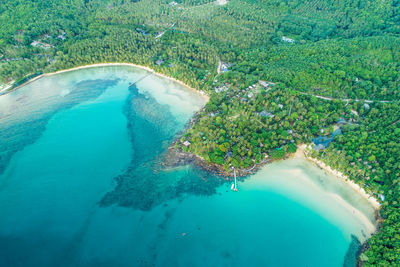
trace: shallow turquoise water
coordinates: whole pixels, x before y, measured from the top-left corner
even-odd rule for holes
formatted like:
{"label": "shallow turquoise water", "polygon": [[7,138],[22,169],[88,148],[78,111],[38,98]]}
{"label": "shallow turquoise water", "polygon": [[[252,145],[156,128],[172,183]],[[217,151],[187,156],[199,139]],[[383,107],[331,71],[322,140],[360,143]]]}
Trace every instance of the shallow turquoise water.
{"label": "shallow turquoise water", "polygon": [[[362,240],[363,225],[341,206],[335,202],[318,201],[323,195],[314,194],[307,184],[290,184],[291,179],[297,176],[319,175],[319,170],[311,166],[304,166],[297,160],[272,164],[257,174],[239,183],[239,193],[229,191],[230,183],[190,165],[172,169],[164,169],[161,163],[163,154],[168,146],[194,113],[204,105],[204,100],[198,95],[170,81],[154,76],[148,77],[129,90],[127,85],[147,74],[143,70],[122,66],[83,69],[44,78],[0,98],[0,266],[340,266],[354,262],[354,256],[349,247],[356,244],[354,236]],[[297,170],[306,169],[301,175],[291,174],[282,170]],[[287,179],[279,179],[283,174]]]}

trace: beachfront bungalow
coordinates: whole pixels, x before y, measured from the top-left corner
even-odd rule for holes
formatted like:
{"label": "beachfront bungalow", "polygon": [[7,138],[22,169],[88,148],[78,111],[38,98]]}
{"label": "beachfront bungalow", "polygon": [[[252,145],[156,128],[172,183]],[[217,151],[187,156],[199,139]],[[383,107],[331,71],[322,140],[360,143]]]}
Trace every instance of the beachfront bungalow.
{"label": "beachfront bungalow", "polygon": [[294,43],[295,41],[296,40],[283,36],[282,35],[282,39],[281,37],[282,41],[290,43]]}
{"label": "beachfront bungalow", "polygon": [[264,87],[266,90],[269,86],[269,83],[265,81],[261,80],[259,80],[260,85]]}
{"label": "beachfront bungalow", "polygon": [[43,49],[48,49],[53,47],[55,47],[49,44],[38,41],[34,41],[30,44],[34,47],[39,47]]}
{"label": "beachfront bungalow", "polygon": [[269,88],[274,86],[276,84],[272,82],[268,82],[263,80],[260,80],[258,81],[260,85],[264,87],[265,89],[269,89]]}
{"label": "beachfront bungalow", "polygon": [[229,2],[226,0],[218,0],[216,1],[217,5],[221,5],[219,6],[227,4]]}
{"label": "beachfront bungalow", "polygon": [[268,118],[269,117],[273,118],[274,116],[273,114],[264,110],[258,113],[258,115],[262,117]]}
{"label": "beachfront bungalow", "polygon": [[229,90],[229,87],[225,85],[224,85],[217,87],[214,89],[216,93],[224,92]]}
{"label": "beachfront bungalow", "polygon": [[61,31],[61,34],[56,37],[57,39],[61,40],[65,40],[66,38],[66,32],[65,31]]}
{"label": "beachfront bungalow", "polygon": [[223,72],[227,72],[229,70],[229,66],[230,67],[234,64],[230,64],[225,62],[221,62],[220,70]]}
{"label": "beachfront bungalow", "polygon": [[164,60],[160,59],[156,61],[155,64],[159,66],[160,65],[164,63]]}
{"label": "beachfront bungalow", "polygon": [[35,47],[39,47],[40,45],[41,44],[37,41],[33,41],[31,44],[31,46]]}

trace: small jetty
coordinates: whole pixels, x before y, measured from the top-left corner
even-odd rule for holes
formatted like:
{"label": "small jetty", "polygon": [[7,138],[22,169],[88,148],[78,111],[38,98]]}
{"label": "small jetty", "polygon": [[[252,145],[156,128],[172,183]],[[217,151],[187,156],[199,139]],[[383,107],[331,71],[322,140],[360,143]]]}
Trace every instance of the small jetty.
{"label": "small jetty", "polygon": [[154,73],[152,72],[149,73],[144,76],[140,78],[136,81],[132,83],[127,87],[130,88],[139,82],[148,77],[152,75]]}
{"label": "small jetty", "polygon": [[235,192],[239,191],[237,189],[237,185],[236,172],[234,168],[234,182],[231,187],[232,192],[233,191],[237,191]]}

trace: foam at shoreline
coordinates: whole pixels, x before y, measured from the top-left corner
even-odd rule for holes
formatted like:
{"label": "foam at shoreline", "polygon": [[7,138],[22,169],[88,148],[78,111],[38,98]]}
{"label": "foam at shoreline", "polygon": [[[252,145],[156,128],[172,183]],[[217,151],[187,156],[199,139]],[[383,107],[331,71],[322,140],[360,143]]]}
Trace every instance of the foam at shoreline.
{"label": "foam at shoreline", "polygon": [[380,209],[380,204],[378,200],[376,198],[365,192],[365,190],[342,173],[338,171],[333,169],[329,166],[323,162],[315,158],[309,157],[306,150],[306,145],[301,145],[295,156],[298,157],[303,157],[312,162],[317,166],[327,172],[333,175],[344,182],[349,186],[353,188],[354,190],[368,201],[369,201],[372,206],[376,209]]}
{"label": "foam at shoreline", "polygon": [[[49,109],[51,113],[44,127],[37,128],[38,136],[16,152],[1,179],[0,209],[4,218],[0,223],[0,265],[11,266],[17,262],[26,266],[83,265],[112,265],[127,266],[144,264],[158,266],[307,266],[343,266],[343,260],[356,257],[348,253],[355,240],[365,240],[372,229],[352,207],[357,207],[369,221],[369,205],[357,204],[356,193],[352,192],[338,194],[329,183],[317,183],[324,178],[324,172],[304,159],[290,159],[269,164],[252,176],[239,183],[239,192],[230,191],[230,183],[191,165],[173,170],[164,170],[158,161],[163,157],[157,157],[168,145],[173,136],[205,101],[199,95],[167,80],[152,75],[128,90],[128,85],[146,74],[146,70],[129,67],[108,66],[68,72],[45,78],[0,98],[0,102],[7,104],[2,113],[11,126],[17,120],[26,127],[30,126],[28,114],[41,115],[32,108]],[[51,105],[75,96],[77,105],[61,109]],[[113,192],[108,205],[102,206],[98,203],[107,192]],[[25,128],[16,133],[34,132]],[[97,87],[100,93],[91,96]]]}
{"label": "foam at shoreline", "polygon": [[161,73],[159,73],[152,69],[148,67],[131,63],[99,63],[97,64],[92,64],[80,66],[68,69],[58,71],[50,73],[46,73],[42,75],[47,76],[49,76],[61,73],[78,70],[81,69],[98,67],[115,66],[130,66],[148,71],[149,72],[153,73],[158,76],[175,82],[185,87],[198,93],[203,96],[206,101],[210,100],[209,99],[209,96],[203,92],[191,87],[183,82],[174,78]]}
{"label": "foam at shoreline", "polygon": [[251,176],[247,184],[257,184],[258,189],[272,188],[300,203],[316,211],[324,217],[338,225],[338,227],[342,228],[354,233],[360,241],[365,241],[376,229],[375,213],[376,207],[356,189],[348,185],[345,180],[340,179],[332,174],[324,171],[316,166],[305,157],[303,153],[297,153],[294,157],[284,160],[274,162],[263,167],[255,174]]}

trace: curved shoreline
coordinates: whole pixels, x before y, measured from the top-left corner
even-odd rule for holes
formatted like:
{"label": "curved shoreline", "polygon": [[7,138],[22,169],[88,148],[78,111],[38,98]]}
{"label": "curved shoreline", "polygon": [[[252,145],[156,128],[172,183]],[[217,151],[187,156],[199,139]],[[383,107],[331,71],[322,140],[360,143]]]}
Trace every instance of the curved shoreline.
{"label": "curved shoreline", "polygon": [[[45,73],[34,78],[21,85],[3,93],[3,94],[7,94],[41,78],[67,72],[88,68],[112,66],[129,66],[138,68],[149,72],[177,83],[184,87],[202,95],[207,102],[210,97],[203,92],[193,88],[181,81],[158,72],[148,67],[131,63],[99,63],[97,64],[83,65],[68,69],[66,69],[49,73]],[[307,146],[304,144],[299,146],[297,152],[293,155],[303,157],[325,171],[333,175],[348,185],[368,201],[375,210],[379,212],[380,204],[377,199],[365,192],[364,189],[355,183],[342,173],[333,169],[320,160],[310,157],[306,150]],[[231,177],[228,172],[222,172],[219,167],[212,164],[208,164],[197,155],[191,155],[197,158],[197,165],[199,165],[203,168],[212,172],[216,172],[220,175]],[[253,166],[249,169],[242,170],[238,170],[238,175],[246,176],[257,172],[260,168],[264,167],[267,163],[274,162],[274,160],[268,160]],[[345,199],[338,199],[339,202],[344,201],[347,203]],[[187,158],[187,155],[183,156]]]}
{"label": "curved shoreline", "polygon": [[179,84],[184,87],[193,91],[199,94],[208,102],[210,97],[204,92],[194,88],[177,79],[158,72],[151,68],[146,66],[129,63],[97,63],[95,64],[91,64],[79,66],[71,68],[48,73],[44,73],[31,79],[20,85],[10,90],[4,92],[0,91],[0,96],[10,93],[41,78],[50,76],[66,72],[74,71],[76,70],[90,68],[98,67],[115,66],[129,66],[134,67],[145,70],[154,74],[160,77],[165,78]]}
{"label": "curved shoreline", "polygon": [[[292,158],[302,158],[331,175],[339,181],[345,183],[345,185],[352,189],[369,203],[369,204],[375,211],[375,218],[378,225],[379,223],[379,212],[381,205],[377,199],[368,193],[361,187],[342,173],[333,169],[320,160],[308,156],[306,149],[307,145],[303,144],[298,146],[296,153],[286,156],[282,161]],[[200,156],[182,151],[179,147],[178,149],[174,147],[177,141],[174,141],[171,145],[167,152],[173,155],[167,155],[168,159],[166,165],[171,164],[172,166],[182,164],[194,163],[200,167],[219,176],[225,177],[223,179],[229,180],[233,177],[233,173],[225,170],[222,166],[215,164],[209,164]],[[254,175],[268,164],[281,160],[274,160],[270,159],[261,162],[247,169],[237,169],[236,173],[238,177],[247,177],[251,175]],[[175,140],[179,140],[179,136],[178,138]],[[339,194],[338,197],[342,197]],[[344,198],[342,201],[346,201]],[[348,204],[352,206],[349,202]]]}
{"label": "curved shoreline", "polygon": [[[267,183],[276,187],[288,197],[311,208],[330,221],[334,221],[340,225],[347,224],[337,214],[349,216],[349,219],[354,220],[360,223],[361,228],[357,228],[357,232],[353,232],[361,242],[365,242],[376,230],[378,224],[376,218],[376,209],[365,199],[343,181],[338,179],[333,175],[316,166],[307,160],[301,151],[286,160],[276,162],[261,169],[258,173],[254,175],[254,179],[263,180]],[[337,213],[336,207],[340,207],[341,213]]]}
{"label": "curved shoreline", "polygon": [[[366,193],[363,189],[343,175],[339,177],[339,173],[326,165],[318,164],[318,161],[308,156],[305,152],[306,145],[300,145],[296,153],[292,154],[284,159],[280,160],[272,160],[255,165],[249,170],[237,170],[236,174],[240,173],[242,177],[250,177],[259,175],[263,176],[263,171],[268,171],[269,163],[279,164],[291,159],[299,159],[310,164],[331,178],[334,183],[326,181],[329,184],[325,184],[325,180],[321,181],[317,179],[307,176],[306,178],[301,175],[298,177],[297,173],[292,174],[295,181],[288,180],[286,187],[291,188],[290,183],[306,183],[315,190],[317,190],[322,194],[326,194],[326,197],[333,200],[350,214],[356,217],[358,221],[362,224],[366,231],[364,236],[358,236],[361,242],[365,245],[368,239],[379,230],[381,220],[379,214],[380,205],[377,199]],[[208,164],[205,160],[198,156],[191,153],[188,153],[174,147],[170,147],[167,153],[164,163],[166,167],[174,167],[192,163],[207,171],[223,177],[227,182],[232,180],[233,174],[226,171],[220,166],[215,164]],[[345,195],[349,193],[356,197],[349,197]],[[329,187],[324,189],[324,184]],[[240,181],[247,178],[241,178]],[[325,211],[329,214],[329,210]]]}
{"label": "curved shoreline", "polygon": [[364,189],[353,181],[349,179],[349,177],[342,173],[332,168],[320,160],[313,158],[309,156],[306,150],[307,146],[303,144],[303,145],[299,146],[298,150],[295,155],[300,155],[304,157],[318,167],[329,173],[333,175],[347,184],[364,198],[373,206],[375,210],[379,210],[381,206],[381,205],[377,199],[371,195],[367,193]]}
{"label": "curved shoreline", "polygon": [[[332,168],[320,160],[310,157],[306,150],[307,146],[305,143],[298,146],[296,153],[287,155],[282,160],[294,157],[301,157],[314,164],[314,165],[332,175],[339,180],[344,182],[361,196],[366,199],[375,210],[379,212],[381,205],[375,197],[369,194],[360,186],[353,181],[349,179],[349,177],[338,171]],[[168,152],[173,154],[181,163],[188,159],[187,163],[190,162],[195,162],[195,164],[208,171],[215,173],[216,175],[225,177],[227,179],[231,179],[228,177],[233,177],[233,172],[227,171],[220,165],[207,163],[201,156],[182,151],[180,148],[175,148],[176,143],[179,143],[179,137],[171,144]],[[238,177],[245,177],[256,173],[268,164],[272,163],[280,160],[267,159],[246,169],[237,169],[236,173]]]}
{"label": "curved shoreline", "polygon": [[[349,179],[349,177],[338,171],[333,169],[320,160],[310,157],[307,153],[305,144],[303,144],[298,147],[298,151],[294,154],[297,155],[299,153],[309,161],[313,163],[320,168],[329,173],[333,175],[337,178],[343,181],[352,188],[364,198],[368,200],[368,201],[375,210],[379,211],[381,205],[377,199],[371,195],[367,193],[364,189],[353,181]],[[202,91],[196,89],[189,86],[183,82],[174,78],[158,72],[148,67],[131,63],[99,63],[97,64],[85,65],[63,70],[57,71],[56,72],[43,74],[48,76],[60,73],[82,69],[86,68],[108,66],[130,66],[140,68],[155,74],[156,75],[173,81],[183,86],[200,94],[204,97],[207,102],[209,101],[209,96]],[[253,166],[246,171],[250,174],[257,172],[260,168],[266,164],[273,162],[273,160],[269,160]],[[201,156],[199,159],[201,160]]]}

